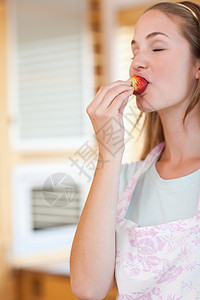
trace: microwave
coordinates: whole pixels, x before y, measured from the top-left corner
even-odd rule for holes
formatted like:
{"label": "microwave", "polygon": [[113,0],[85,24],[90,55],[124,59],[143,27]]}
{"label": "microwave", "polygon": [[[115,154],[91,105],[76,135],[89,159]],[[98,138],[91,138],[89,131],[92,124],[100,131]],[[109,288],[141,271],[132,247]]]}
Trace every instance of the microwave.
{"label": "microwave", "polygon": [[[55,163],[53,162],[20,164],[12,167],[10,176],[11,180],[12,235],[11,256],[14,258],[26,257],[32,255],[43,254],[50,251],[69,250],[71,246],[78,222],[91,185],[91,180],[81,175],[79,170],[70,163],[63,162]],[[94,169],[90,173],[90,179],[94,174]]]}

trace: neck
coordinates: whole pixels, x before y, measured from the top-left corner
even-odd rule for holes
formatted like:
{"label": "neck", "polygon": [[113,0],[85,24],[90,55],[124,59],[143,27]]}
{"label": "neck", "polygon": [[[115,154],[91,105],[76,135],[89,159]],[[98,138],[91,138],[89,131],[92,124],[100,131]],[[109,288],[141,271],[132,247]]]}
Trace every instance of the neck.
{"label": "neck", "polygon": [[184,162],[196,159],[200,159],[200,117],[199,119],[200,113],[200,105],[196,105],[192,111],[188,114],[183,125],[183,119],[184,115],[174,110],[169,112],[164,112],[160,111],[159,114],[162,122],[166,145],[160,160],[165,160],[170,162],[173,164],[180,164]]}

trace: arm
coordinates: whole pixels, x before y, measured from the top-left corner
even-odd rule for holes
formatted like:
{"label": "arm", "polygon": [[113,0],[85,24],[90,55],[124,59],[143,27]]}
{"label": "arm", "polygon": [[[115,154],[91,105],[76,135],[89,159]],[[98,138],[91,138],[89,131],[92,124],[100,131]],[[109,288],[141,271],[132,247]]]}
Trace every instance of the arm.
{"label": "arm", "polygon": [[[70,280],[73,293],[80,299],[95,300],[101,299],[105,297],[114,284],[115,250],[115,231],[117,202],[118,198],[121,161],[124,149],[123,147],[113,157],[99,142],[99,152],[104,160],[110,160],[104,164],[103,169],[98,162],[93,180],[84,208],[81,215],[72,246],[70,260]],[[106,125],[109,119],[114,130],[119,130],[120,126],[116,129],[117,125],[113,120],[112,116],[118,119],[120,124],[122,124],[122,114],[129,97],[134,90],[127,84],[117,82],[101,89],[94,100],[88,108],[88,113],[92,121],[94,129],[96,133],[98,142],[103,140],[99,129],[105,121]],[[114,154],[115,150],[112,141],[107,146]],[[123,130],[120,131],[123,139]]]}
{"label": "arm", "polygon": [[72,291],[79,299],[103,299],[107,294],[114,284],[115,247],[115,229],[116,207],[118,198],[119,176],[121,162],[119,158],[118,161],[114,160],[106,164],[103,169],[96,170],[91,188],[85,205],[77,228],[72,247],[70,261],[70,276]]}

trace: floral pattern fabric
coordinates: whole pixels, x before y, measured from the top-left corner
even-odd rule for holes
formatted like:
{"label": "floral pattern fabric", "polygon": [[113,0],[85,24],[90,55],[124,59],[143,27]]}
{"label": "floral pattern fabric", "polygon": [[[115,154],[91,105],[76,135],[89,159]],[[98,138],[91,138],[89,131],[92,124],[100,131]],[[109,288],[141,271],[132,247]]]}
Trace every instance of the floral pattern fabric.
{"label": "floral pattern fabric", "polygon": [[124,218],[127,210],[135,187],[138,179],[151,165],[161,152],[166,144],[163,141],[151,151],[138,170],[130,180],[126,188],[119,199],[117,208],[116,225],[116,250],[115,275],[118,288],[117,300],[177,300],[181,299],[188,300],[200,300],[200,194],[199,197],[199,202],[196,216],[191,218],[171,222],[154,226],[140,227],[132,221]]}

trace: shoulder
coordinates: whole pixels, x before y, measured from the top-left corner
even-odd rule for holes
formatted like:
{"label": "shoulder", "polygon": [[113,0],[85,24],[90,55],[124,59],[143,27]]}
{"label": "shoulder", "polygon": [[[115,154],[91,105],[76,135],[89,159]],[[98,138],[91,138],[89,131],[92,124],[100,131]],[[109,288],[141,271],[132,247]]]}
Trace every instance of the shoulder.
{"label": "shoulder", "polygon": [[122,193],[129,181],[134,174],[142,163],[144,161],[138,161],[129,163],[125,163],[121,165],[120,172],[120,180],[119,193]]}

